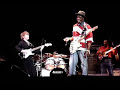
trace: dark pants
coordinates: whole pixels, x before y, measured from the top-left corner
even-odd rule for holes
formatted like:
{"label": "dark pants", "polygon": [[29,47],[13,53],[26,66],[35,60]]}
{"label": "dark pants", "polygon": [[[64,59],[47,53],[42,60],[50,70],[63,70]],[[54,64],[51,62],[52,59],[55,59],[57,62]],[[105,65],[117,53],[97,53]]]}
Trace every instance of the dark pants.
{"label": "dark pants", "polygon": [[33,62],[32,56],[30,56],[24,60],[24,66],[25,72],[31,76],[31,77],[35,77],[36,75],[36,69],[34,65],[34,60]]}
{"label": "dark pants", "polygon": [[101,72],[102,74],[106,74],[108,69],[109,75],[110,76],[114,75],[113,74],[112,59],[110,58],[103,58],[102,62],[101,60],[101,66],[100,64],[101,68]]}

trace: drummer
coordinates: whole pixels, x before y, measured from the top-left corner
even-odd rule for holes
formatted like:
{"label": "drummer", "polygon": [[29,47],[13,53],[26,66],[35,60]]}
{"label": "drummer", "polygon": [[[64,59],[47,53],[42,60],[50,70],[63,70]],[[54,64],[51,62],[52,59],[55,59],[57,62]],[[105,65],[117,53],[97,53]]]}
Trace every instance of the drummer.
{"label": "drummer", "polygon": [[[61,58],[61,55],[56,52],[58,51],[54,51],[53,54],[54,55],[46,60],[54,60],[54,63],[56,63],[64,59]],[[46,64],[47,64],[47,63],[46,62]]]}
{"label": "drummer", "polygon": [[61,57],[62,55],[57,53],[57,51],[54,51],[53,54],[53,56],[47,59],[46,63],[44,64],[46,65],[53,64],[54,66],[55,69],[60,63],[61,65],[64,64],[65,66],[65,63],[63,59]]}

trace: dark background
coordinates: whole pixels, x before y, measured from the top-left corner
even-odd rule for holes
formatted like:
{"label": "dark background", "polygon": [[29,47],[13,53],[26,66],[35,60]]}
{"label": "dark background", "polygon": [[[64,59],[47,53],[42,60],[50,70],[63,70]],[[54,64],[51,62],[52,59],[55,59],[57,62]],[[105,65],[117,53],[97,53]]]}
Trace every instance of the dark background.
{"label": "dark background", "polygon": [[[79,11],[80,10],[82,10],[86,12],[87,19],[85,21],[91,25],[91,27],[93,27],[97,25],[100,27],[95,31],[93,33],[94,37],[94,41],[93,45],[102,45],[104,39],[108,39],[112,43],[113,41],[114,46],[120,43],[119,36],[120,16],[119,12],[120,4],[0,4],[0,57],[2,57],[6,59],[9,63],[11,65],[16,63],[18,59],[18,57],[17,53],[15,49],[16,44],[20,41],[20,33],[26,30],[30,33],[30,41],[35,45],[33,46],[38,46],[44,43],[45,39],[47,44],[48,43],[52,43],[53,45],[54,46],[44,48],[43,53],[51,53],[56,50],[60,53],[67,54],[69,55],[69,49],[68,51],[69,45],[65,47],[65,42],[62,40],[67,36],[71,36],[72,34],[72,27],[76,22],[76,18],[75,13]],[[78,83],[75,80],[81,81],[81,83],[85,82],[84,84],[85,86],[87,81],[87,85],[96,86],[97,84],[100,88],[101,82],[99,85],[99,81],[101,81],[101,78],[97,77],[97,79],[93,77],[91,78],[92,77],[88,78],[74,78],[67,81],[69,82],[63,82],[61,83],[56,80],[54,83],[56,85],[64,84],[64,85],[68,84],[72,84],[68,86],[72,86],[74,82],[76,82],[75,85],[81,85]],[[0,82],[2,83],[4,82],[6,86],[6,83],[11,84],[13,83],[18,85],[23,83],[24,79],[25,78],[18,78],[14,80],[10,77],[10,73],[6,71],[11,68],[9,66],[8,68],[4,62],[0,68],[3,72],[0,72],[0,79],[4,79]],[[50,82],[48,82],[48,79],[44,79],[47,81],[42,81],[38,79],[39,82],[33,81],[32,83],[28,81],[27,84],[29,85],[28,87],[33,85],[41,85],[38,83],[40,83],[46,87],[46,84],[51,83],[53,88],[54,85]],[[102,80],[104,80],[104,85],[102,86],[106,86],[106,80],[108,84],[109,81],[109,87],[119,79],[114,79],[112,84],[109,80],[109,77],[104,79],[102,76]],[[20,73],[17,74],[23,75],[18,71],[21,69],[19,69],[15,71]],[[13,73],[13,77],[17,76],[17,75]],[[6,77],[5,78],[1,77],[1,74]],[[90,82],[92,81],[95,83],[94,84]],[[74,81],[71,82],[71,80],[74,80]],[[24,82],[25,84],[26,86],[26,82]],[[81,88],[82,84],[81,86],[78,88]],[[94,78],[95,81],[93,81]]]}
{"label": "dark background", "polygon": [[46,43],[52,43],[52,47],[45,47],[43,51],[43,53],[51,53],[56,50],[60,53],[67,54],[69,54],[69,49],[68,51],[69,45],[65,47],[65,42],[62,40],[66,37],[72,35],[72,27],[76,22],[76,18],[75,13],[79,11],[80,10],[82,10],[86,12],[87,19],[85,21],[91,25],[91,27],[98,25],[99,27],[100,28],[93,32],[94,37],[94,41],[93,45],[102,45],[104,39],[107,39],[111,41],[109,42],[113,42],[114,46],[120,43],[119,38],[119,22],[120,18],[119,9],[119,4],[69,4],[0,4],[0,52],[0,56],[5,58],[12,63],[14,63],[14,60],[17,60],[17,54],[15,49],[15,45],[20,41],[20,33],[26,30],[30,33],[30,40],[36,47],[42,44],[46,41]]}

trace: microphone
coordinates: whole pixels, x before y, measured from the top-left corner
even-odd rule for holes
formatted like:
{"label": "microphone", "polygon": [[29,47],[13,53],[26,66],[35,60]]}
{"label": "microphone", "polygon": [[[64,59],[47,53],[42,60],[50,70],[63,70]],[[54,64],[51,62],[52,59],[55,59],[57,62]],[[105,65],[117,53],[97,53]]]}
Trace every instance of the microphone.
{"label": "microphone", "polygon": [[112,46],[114,46],[114,43],[112,41]]}
{"label": "microphone", "polygon": [[46,41],[43,37],[42,42],[41,44],[45,44],[46,42]]}
{"label": "microphone", "polygon": [[67,46],[67,42],[66,41],[65,46]]}
{"label": "microphone", "polygon": [[46,43],[46,40],[44,40],[44,43]]}

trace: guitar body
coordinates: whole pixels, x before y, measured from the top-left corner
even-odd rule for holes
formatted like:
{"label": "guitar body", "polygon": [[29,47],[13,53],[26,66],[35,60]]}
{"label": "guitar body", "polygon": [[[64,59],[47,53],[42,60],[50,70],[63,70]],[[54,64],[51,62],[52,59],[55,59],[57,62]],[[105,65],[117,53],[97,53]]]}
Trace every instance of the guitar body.
{"label": "guitar body", "polygon": [[104,52],[98,56],[99,60],[102,60],[103,58],[109,56]]}
{"label": "guitar body", "polygon": [[101,60],[103,59],[103,56],[98,56],[98,59]]}
{"label": "guitar body", "polygon": [[82,45],[77,41],[79,40],[73,40],[70,44],[69,50],[71,54],[75,53]]}
{"label": "guitar body", "polygon": [[34,55],[34,53],[32,53],[31,49],[26,50],[27,53],[23,53],[23,58],[26,58],[31,55]]}
{"label": "guitar body", "polygon": [[[81,36],[76,37],[76,39],[71,42],[70,45],[69,50],[71,54],[75,53],[82,45],[80,43],[84,38],[85,40],[85,35]],[[97,25],[96,27],[95,27],[91,29],[87,29],[86,34],[86,36],[91,32],[96,30],[98,27]]]}
{"label": "guitar body", "polygon": [[30,55],[34,55],[34,52],[33,54],[31,49],[25,49],[23,53],[22,54],[22,58],[26,58],[25,59],[29,57]]}

